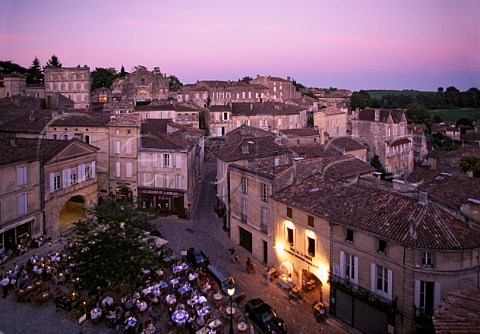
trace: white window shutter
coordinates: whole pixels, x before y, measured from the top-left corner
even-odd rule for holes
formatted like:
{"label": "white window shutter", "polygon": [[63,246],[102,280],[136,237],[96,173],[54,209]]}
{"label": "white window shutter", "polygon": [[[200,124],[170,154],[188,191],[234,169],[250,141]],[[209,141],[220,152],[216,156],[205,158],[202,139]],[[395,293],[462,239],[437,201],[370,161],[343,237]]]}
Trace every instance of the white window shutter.
{"label": "white window shutter", "polygon": [[340,277],[343,278],[345,277],[345,253],[342,251],[340,251]]}
{"label": "white window shutter", "polygon": [[419,280],[415,280],[415,287],[414,302],[416,307],[419,308],[420,306],[420,287],[421,281]]}
{"label": "white window shutter", "polygon": [[434,309],[437,309],[440,304],[441,300],[441,283],[435,282],[434,289]]}
{"label": "white window shutter", "polygon": [[126,177],[130,178],[131,176],[132,178],[132,163],[128,162],[126,164]]}
{"label": "white window shutter", "polygon": [[94,178],[96,177],[96,162],[94,161],[92,161],[91,166],[91,177]]}
{"label": "white window shutter", "polygon": [[154,186],[157,187],[162,187],[161,184],[161,175],[159,174],[155,174],[155,182]]}
{"label": "white window shutter", "polygon": [[164,154],[161,154],[160,157],[160,167],[164,167]]}
{"label": "white window shutter", "polygon": [[371,263],[371,291],[374,292],[376,291],[376,265],[373,263]]}
{"label": "white window shutter", "polygon": [[23,169],[21,168],[17,168],[17,185],[22,185],[23,183]]}
{"label": "white window shutter", "polygon": [[84,168],[83,170],[82,167],[84,165],[78,165],[77,168],[77,181],[78,183],[83,182],[84,179],[82,175],[83,175]]}
{"label": "white window shutter", "polygon": [[62,170],[62,188],[66,188],[67,186],[67,169],[63,169],[65,170]]}
{"label": "white window shutter", "polygon": [[120,141],[115,141],[115,153],[118,154],[120,153]]}
{"label": "white window shutter", "polygon": [[66,178],[67,186],[71,186],[71,169],[69,168],[67,169],[66,170]]}
{"label": "white window shutter", "polygon": [[157,155],[158,154],[152,154],[152,165],[153,167],[157,167],[158,166]]}
{"label": "white window shutter", "polygon": [[178,154],[174,157],[176,157],[175,167],[180,169],[181,167],[182,169],[182,155],[180,154]]}
{"label": "white window shutter", "polygon": [[49,177],[50,181],[50,192],[54,192],[55,188],[54,190],[54,179],[55,175],[54,173],[50,173]]}
{"label": "white window shutter", "polygon": [[356,256],[354,256],[354,281],[357,285],[358,283],[358,257]]}
{"label": "white window shutter", "polygon": [[130,140],[129,139],[126,143],[126,152],[127,154],[131,154],[132,152],[132,144]]}
{"label": "white window shutter", "polygon": [[116,165],[115,170],[115,175],[116,177],[120,177],[120,172],[121,174],[120,167],[120,162],[116,162],[115,167]]}
{"label": "white window shutter", "polygon": [[393,274],[392,270],[388,269],[388,299],[391,300],[392,300],[393,290]]}

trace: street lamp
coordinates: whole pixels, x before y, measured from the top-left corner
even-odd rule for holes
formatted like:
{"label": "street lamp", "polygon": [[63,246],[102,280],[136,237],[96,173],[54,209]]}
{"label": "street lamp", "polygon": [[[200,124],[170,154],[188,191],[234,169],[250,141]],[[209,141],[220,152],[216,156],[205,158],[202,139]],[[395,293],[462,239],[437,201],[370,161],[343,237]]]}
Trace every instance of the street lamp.
{"label": "street lamp", "polygon": [[228,286],[227,292],[230,297],[230,323],[229,334],[234,334],[232,319],[233,319],[233,314],[232,297],[235,292],[235,287],[232,285],[231,284],[229,288]]}

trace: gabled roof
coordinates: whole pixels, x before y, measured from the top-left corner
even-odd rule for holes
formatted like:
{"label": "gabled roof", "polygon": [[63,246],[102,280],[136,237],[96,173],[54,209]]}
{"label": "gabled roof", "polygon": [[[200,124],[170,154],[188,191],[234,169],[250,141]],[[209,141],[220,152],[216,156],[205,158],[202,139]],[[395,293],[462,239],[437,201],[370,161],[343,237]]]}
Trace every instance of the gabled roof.
{"label": "gabled roof", "polygon": [[366,147],[362,144],[355,140],[349,137],[336,137],[331,139],[330,139],[327,145],[331,145],[332,146],[341,152],[345,151],[346,152],[358,150],[362,149],[366,149]]}
{"label": "gabled roof", "polygon": [[300,146],[290,147],[290,150],[297,154],[298,156],[306,159],[318,157],[329,157],[340,156],[341,154],[336,148],[331,145],[315,144],[314,145]]}
{"label": "gabled roof", "polygon": [[0,165],[6,165],[14,163],[26,162],[40,160],[47,160],[73,144],[81,145],[93,150],[98,150],[97,148],[76,139],[66,140],[41,139],[27,138],[0,138]]}
{"label": "gabled roof", "polygon": [[343,114],[345,115],[347,114],[347,110],[346,109],[342,110],[341,108],[332,107],[332,106],[330,107],[324,108],[320,110],[320,112],[324,112],[326,115],[327,116]]}
{"label": "gabled roof", "polygon": [[136,127],[140,127],[141,123],[141,115],[137,113],[127,113],[125,114],[119,114],[111,115],[108,124],[110,126],[124,126],[128,127],[132,126]]}
{"label": "gabled roof", "polygon": [[245,137],[275,137],[276,135],[272,132],[268,131],[258,128],[246,125],[247,124],[242,124],[242,125],[227,133],[225,137],[226,137],[226,143],[228,144],[240,141]]}
{"label": "gabled roof", "polygon": [[57,115],[51,121],[48,125],[51,126],[77,126],[100,127],[105,127],[109,125],[110,119],[110,112],[72,112],[68,111]]}
{"label": "gabled roof", "polygon": [[343,155],[335,157],[324,158],[325,165],[323,173],[326,180],[341,180],[348,179],[362,175],[370,174],[376,170],[369,164],[351,155]]}
{"label": "gabled roof", "polygon": [[194,143],[190,140],[181,137],[175,134],[169,134],[161,133],[153,131],[148,131],[143,133],[141,139],[141,148],[138,150],[140,151],[144,148],[148,149],[149,148],[171,150],[188,150],[192,147]]}
{"label": "gabled roof", "polygon": [[288,154],[290,151],[285,147],[276,143],[275,137],[246,137],[239,140],[228,143],[218,150],[213,152],[217,157],[224,161],[229,162],[252,159],[257,158],[278,156],[284,154]]}
{"label": "gabled roof", "polygon": [[359,111],[358,118],[356,119],[363,121],[368,121],[375,122],[375,113],[377,112],[379,115],[379,122],[387,123],[391,119],[395,123],[399,123],[406,120],[405,114],[406,110],[402,109],[380,109],[366,108]]}
{"label": "gabled roof", "polygon": [[446,213],[431,203],[424,206],[418,203],[415,199],[397,194],[359,186],[354,184],[346,185],[330,181],[325,181],[321,175],[314,175],[300,184],[288,188],[282,192],[275,195],[272,198],[285,204],[323,218],[330,222],[341,225],[370,234],[408,246],[426,249],[445,250],[456,250],[475,249],[480,247],[480,233],[472,229],[466,224]]}

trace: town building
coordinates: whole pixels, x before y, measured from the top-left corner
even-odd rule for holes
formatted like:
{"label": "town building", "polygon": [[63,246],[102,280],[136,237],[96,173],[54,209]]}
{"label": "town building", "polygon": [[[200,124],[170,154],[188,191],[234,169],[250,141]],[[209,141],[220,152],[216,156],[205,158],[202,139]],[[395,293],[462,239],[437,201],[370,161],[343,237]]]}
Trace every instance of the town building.
{"label": "town building", "polygon": [[343,184],[326,180],[320,175],[316,175],[271,197],[274,201],[276,266],[292,268],[291,279],[308,291],[308,283],[311,279],[321,288],[319,297],[322,302],[328,305],[329,313],[363,332],[374,333],[410,333],[431,327],[431,316],[448,293],[463,288],[478,286],[478,273],[480,268],[476,260],[480,250],[480,232],[432,204],[423,202],[419,199],[352,184]]}
{"label": "town building", "polygon": [[25,95],[26,91],[26,76],[22,74],[18,73],[12,73],[10,74],[5,74],[0,77],[0,98],[9,97],[20,95]]}
{"label": "town building", "polygon": [[270,102],[260,102],[256,103],[233,103],[221,106],[212,106],[206,110],[206,124],[211,136],[223,136],[227,133],[239,127],[243,124],[278,134],[280,130],[305,128],[307,124],[307,112],[306,108],[282,103]]}
{"label": "town building", "polygon": [[348,110],[347,108],[327,107],[328,108],[319,109],[313,116],[313,123],[319,130],[322,139],[321,143],[327,143],[330,139],[348,135],[347,134],[347,124]]}
{"label": "town building", "polygon": [[153,104],[146,105],[139,105],[135,107],[135,112],[141,114],[142,120],[149,119],[170,119],[174,122],[180,124],[194,128],[199,129],[200,123],[199,125],[200,114],[199,110],[179,103],[157,104]]}
{"label": "town building", "polygon": [[290,147],[291,146],[299,146],[319,144],[320,142],[320,137],[319,133],[318,128],[315,127],[311,128],[289,129],[284,130],[280,130],[279,133],[282,139],[282,143],[286,146]]}
{"label": "town building", "polygon": [[39,238],[46,234],[52,237],[57,237],[73,227],[73,222],[85,217],[85,209],[97,200],[96,157],[96,148],[75,139],[64,141],[30,138],[1,138],[0,143],[0,149],[2,153],[0,160],[0,176],[5,182],[0,182],[0,239],[2,251],[10,251],[16,252],[32,241],[32,238]]}
{"label": "town building", "polygon": [[357,119],[352,120],[352,138],[367,145],[367,153],[369,161],[376,155],[387,172],[391,173],[397,178],[403,178],[413,171],[413,153],[411,136],[408,133],[407,127],[406,110],[377,109],[367,108],[364,110],[360,110]]}
{"label": "town building", "polygon": [[142,66],[138,66],[134,71],[114,80],[111,87],[110,86],[113,101],[133,101],[135,105],[139,102],[142,102],[158,100],[166,100],[169,95],[169,86],[166,74],[154,71],[148,71],[146,67]]}
{"label": "town building", "polygon": [[66,97],[74,102],[74,108],[83,109],[87,109],[90,105],[90,91],[91,85],[90,68],[86,65],[83,67],[54,67],[48,66],[44,68],[45,91],[45,97],[47,100],[47,107],[49,104],[49,98],[56,93],[58,93]]}
{"label": "town building", "polygon": [[257,77],[251,80],[249,84],[258,84],[268,88],[269,90],[269,95],[267,101],[280,102],[284,102],[285,100],[295,98],[301,94],[297,94],[296,89],[290,77],[287,77],[287,79],[279,78],[281,77],[263,76],[257,75]]}
{"label": "town building", "polygon": [[425,125],[421,124],[408,124],[407,126],[408,132],[412,139],[412,146],[415,163],[416,162],[422,163],[428,156],[428,151],[427,142],[425,134]]}

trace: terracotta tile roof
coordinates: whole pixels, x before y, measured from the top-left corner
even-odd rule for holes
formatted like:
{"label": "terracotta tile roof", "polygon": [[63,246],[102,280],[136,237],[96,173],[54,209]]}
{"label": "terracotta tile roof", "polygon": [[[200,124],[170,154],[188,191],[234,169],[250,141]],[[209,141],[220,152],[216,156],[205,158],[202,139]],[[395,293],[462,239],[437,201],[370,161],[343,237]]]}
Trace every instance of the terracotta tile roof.
{"label": "terracotta tile roof", "polygon": [[235,164],[231,164],[230,166],[235,169],[247,171],[257,174],[269,177],[271,178],[281,174],[292,169],[293,166],[292,163],[288,163],[290,164],[285,164],[277,166],[260,166],[256,165],[252,166],[244,166]]}
{"label": "terracotta tile roof", "polygon": [[422,184],[426,185],[431,183],[438,176],[442,174],[438,171],[433,170],[427,167],[422,166],[418,164],[417,163],[414,167],[413,171],[407,176],[406,181],[410,183]]}
{"label": "terracotta tile roof", "polygon": [[170,119],[147,119],[142,122],[141,130],[141,134],[146,133],[149,131],[153,131],[161,133],[167,133],[167,124],[171,123],[173,121]]}
{"label": "terracotta tile roof", "polygon": [[[221,148],[213,152],[217,157],[224,161],[229,162],[259,158],[263,157],[276,156],[287,154],[290,152],[286,147],[279,145],[273,137],[245,137],[240,140],[232,142],[228,142]],[[248,147],[248,150],[243,150]]]}
{"label": "terracotta tile roof", "polygon": [[336,148],[331,145],[325,145],[315,144],[317,145],[299,146],[290,147],[290,150],[297,154],[298,156],[306,159],[318,157],[329,157],[340,156],[341,154]]}
{"label": "terracotta tile roof", "polygon": [[133,126],[140,127],[141,123],[141,115],[137,113],[128,113],[126,114],[121,114],[111,115],[110,118],[108,125],[111,126],[129,126],[127,127]]}
{"label": "terracotta tile roof", "polygon": [[232,107],[231,104],[228,104],[224,105],[213,105],[209,107],[209,110],[212,112],[220,112],[224,111],[226,112],[230,112],[232,111]]}
{"label": "terracotta tile roof", "polygon": [[280,130],[279,132],[284,135],[288,137],[302,137],[315,136],[319,136],[319,132],[318,129],[310,128],[302,128],[298,129],[290,129]]}
{"label": "terracotta tile roof", "polygon": [[370,188],[365,188],[355,184],[345,185],[337,182],[327,181],[320,175],[314,175],[300,184],[290,187],[284,191],[273,196],[274,199],[285,204],[321,217],[331,222],[370,234],[408,246],[427,249],[444,250],[457,250],[472,249],[480,247],[480,233],[470,228],[465,224],[444,212],[431,203],[425,206],[418,203],[415,199],[393,193]]}
{"label": "terracotta tile roof", "polygon": [[445,206],[452,208],[455,210],[459,211],[462,204],[467,203],[469,198],[480,200],[480,179],[466,176],[437,176],[432,182],[422,187],[424,189],[428,191],[428,197],[440,203]]}
{"label": "terracotta tile roof", "polygon": [[229,144],[240,141],[245,137],[275,137],[276,135],[272,132],[242,124],[241,126],[234,129],[226,134],[226,143]]}
{"label": "terracotta tile roof", "polygon": [[347,111],[339,108],[333,107],[326,107],[328,108],[321,109],[320,112],[324,112],[327,116],[341,114],[347,114]]}
{"label": "terracotta tile roof", "polygon": [[26,133],[34,133],[38,134],[42,133],[51,120],[52,118],[52,110],[39,110],[32,113],[33,117],[29,116],[31,115],[21,117],[7,123],[0,125],[0,131],[15,133],[19,132]]}
{"label": "terracotta tile roof", "polygon": [[[196,143],[189,138],[193,137],[196,138],[204,135],[204,131],[184,126],[180,124],[172,122],[171,119],[148,119],[142,122],[141,131],[142,135],[141,144],[142,148],[180,149],[189,149]],[[171,132],[167,131],[169,127],[175,127],[179,131]]]}
{"label": "terracotta tile roof", "polygon": [[77,140],[73,139],[69,141],[45,139],[23,138],[0,138],[0,165],[5,165],[22,162],[32,161],[46,159],[55,154],[70,144],[70,142]]}
{"label": "terracotta tile roof", "polygon": [[400,138],[396,138],[390,141],[388,144],[391,147],[398,146],[403,144],[410,143],[411,141],[409,138],[405,137],[398,137]]}
{"label": "terracotta tile roof", "polygon": [[378,110],[379,112],[379,122],[387,122],[391,116],[394,123],[398,123],[405,119],[405,114],[406,110],[400,109],[381,109],[365,108],[364,110],[360,110],[358,116],[358,120],[369,121],[375,121],[375,111]]}
{"label": "terracotta tile roof", "polygon": [[307,109],[303,107],[288,104],[272,102],[257,102],[253,103],[232,103],[232,114],[240,116],[241,115],[249,116],[258,115],[284,115],[297,114],[302,111]]}
{"label": "terracotta tile roof", "polygon": [[478,333],[480,329],[480,286],[470,288],[449,293],[447,297],[442,301],[440,305],[435,311],[432,318],[436,334],[470,333]]}
{"label": "terracotta tile roof", "polygon": [[191,141],[175,134],[166,134],[153,131],[148,131],[143,133],[141,139],[141,147],[139,150],[151,148],[159,149],[172,150],[181,150],[190,149],[195,144]]}
{"label": "terracotta tile roof", "polygon": [[55,117],[49,124],[49,126],[84,126],[103,127],[107,127],[109,123],[110,119],[110,112],[102,112],[70,112],[61,114]]}
{"label": "terracotta tile roof", "polygon": [[349,137],[335,137],[330,140],[327,144],[332,146],[341,152],[345,151],[346,152],[358,150],[362,149],[366,149],[366,147],[362,144],[355,140]]}
{"label": "terracotta tile roof", "polygon": [[341,156],[328,158],[324,158],[325,165],[323,174],[326,180],[334,179],[341,180],[359,176],[361,175],[370,174],[376,170],[369,164],[353,156],[349,155],[343,155]]}

